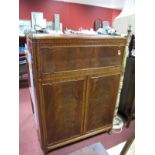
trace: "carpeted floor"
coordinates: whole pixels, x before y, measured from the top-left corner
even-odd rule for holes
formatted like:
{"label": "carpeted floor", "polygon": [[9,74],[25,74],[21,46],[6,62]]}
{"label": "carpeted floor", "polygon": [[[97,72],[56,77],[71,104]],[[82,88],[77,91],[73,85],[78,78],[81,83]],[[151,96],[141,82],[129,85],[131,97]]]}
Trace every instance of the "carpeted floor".
{"label": "carpeted floor", "polygon": [[[37,136],[37,134],[35,128],[35,124],[31,106],[30,97],[29,91],[28,88],[21,88],[19,92],[19,115],[20,119],[19,124],[19,142],[20,144],[19,149],[20,155],[43,155]],[[79,149],[89,145],[97,142],[101,142],[106,149],[108,149],[125,141],[129,138],[134,130],[135,125],[134,122],[135,121],[132,121],[129,128],[126,128],[124,127],[122,132],[118,134],[112,134],[104,133],[87,139],[76,143],[71,145],[66,146],[49,153],[48,155],[63,155],[67,153],[72,152]]]}

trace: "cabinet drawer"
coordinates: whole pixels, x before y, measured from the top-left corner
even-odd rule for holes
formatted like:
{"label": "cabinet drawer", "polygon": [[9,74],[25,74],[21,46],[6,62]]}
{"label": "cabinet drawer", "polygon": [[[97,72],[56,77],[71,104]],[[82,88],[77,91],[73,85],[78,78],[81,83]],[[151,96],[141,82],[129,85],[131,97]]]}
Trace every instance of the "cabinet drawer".
{"label": "cabinet drawer", "polygon": [[64,46],[60,47],[40,47],[39,54],[39,58],[40,58],[39,62],[39,66],[41,74],[48,74],[56,72],[67,71],[85,69],[96,68],[101,67],[114,66],[118,66],[122,65],[123,58],[124,52],[124,46],[119,46],[121,47],[115,46],[84,46],[80,47],[74,46]]}

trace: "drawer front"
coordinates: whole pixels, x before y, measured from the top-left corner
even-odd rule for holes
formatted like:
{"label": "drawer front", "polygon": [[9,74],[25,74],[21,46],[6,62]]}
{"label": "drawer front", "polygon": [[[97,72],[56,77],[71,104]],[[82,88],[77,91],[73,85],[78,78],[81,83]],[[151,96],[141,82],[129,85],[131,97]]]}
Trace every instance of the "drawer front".
{"label": "drawer front", "polygon": [[92,46],[94,47],[88,46],[79,47],[73,46],[68,47],[63,46],[65,47],[44,47],[40,48],[39,53],[39,69],[41,73],[39,74],[49,74],[57,72],[68,71],[84,69],[97,68],[101,67],[114,66],[121,66],[123,61],[124,50],[124,46],[119,46],[121,47],[115,46]]}

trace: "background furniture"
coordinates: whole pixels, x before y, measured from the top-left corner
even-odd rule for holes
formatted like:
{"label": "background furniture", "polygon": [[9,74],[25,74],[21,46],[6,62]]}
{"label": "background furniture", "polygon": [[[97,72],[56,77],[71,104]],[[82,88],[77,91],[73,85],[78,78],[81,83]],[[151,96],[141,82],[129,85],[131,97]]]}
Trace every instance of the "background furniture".
{"label": "background furniture", "polygon": [[20,86],[24,84],[28,84],[28,78],[23,78],[23,75],[27,75],[27,64],[25,52],[26,37],[27,36],[19,36],[19,77],[20,75],[19,79],[20,77],[19,82]]}
{"label": "background furniture", "polygon": [[131,54],[132,49],[135,49],[135,39],[134,34],[131,39],[131,41],[129,45],[129,56],[127,58],[125,72],[124,76],[123,85],[120,97],[120,101],[118,111],[119,114],[124,117],[127,121],[127,126],[129,126],[130,122],[135,115],[135,57]]}
{"label": "background furniture", "polygon": [[115,107],[119,86],[120,77],[122,73],[123,62],[127,40],[126,38],[116,37],[111,37],[107,38],[99,36],[85,36],[67,35],[48,37],[38,37],[34,35],[28,37],[27,44],[28,42],[28,57],[31,86],[31,96],[34,108],[34,112],[36,123],[38,133],[42,148],[46,154],[48,151],[97,134],[106,131],[111,130],[114,115]]}

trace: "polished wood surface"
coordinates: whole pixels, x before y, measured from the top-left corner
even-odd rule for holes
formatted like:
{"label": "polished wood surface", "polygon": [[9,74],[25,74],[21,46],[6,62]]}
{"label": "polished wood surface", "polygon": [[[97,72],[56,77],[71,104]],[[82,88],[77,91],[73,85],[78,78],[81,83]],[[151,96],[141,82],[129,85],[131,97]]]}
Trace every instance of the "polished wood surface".
{"label": "polished wood surface", "polygon": [[83,92],[85,91],[85,81],[80,79],[76,81],[66,81],[54,83],[44,84],[43,86],[44,100],[45,110],[45,114],[47,133],[47,140],[49,144],[53,143],[76,136],[80,136],[81,132],[82,122],[82,112],[84,101],[84,96]]}
{"label": "polished wood surface", "polygon": [[122,68],[127,40],[126,38],[114,37],[105,38],[100,36],[99,37],[77,36],[64,36],[42,37],[29,36],[27,39],[28,51],[31,56],[33,77],[36,100],[35,114],[38,119],[39,128],[38,129],[40,137],[42,149],[46,152],[51,150],[71,143],[94,135],[111,129],[114,113],[118,90],[120,77],[122,73]]}
{"label": "polished wood surface", "polygon": [[41,74],[47,74],[56,72],[67,71],[83,69],[94,68],[112,66],[120,66],[122,63],[123,52],[123,47],[113,46],[114,47],[100,46],[93,46],[95,47],[89,46],[70,46],[62,47],[56,46],[58,47],[52,47],[50,48],[46,47],[41,49],[39,55],[40,53],[40,64]]}
{"label": "polished wood surface", "polygon": [[98,129],[107,125],[108,124],[112,124],[114,111],[115,107],[116,100],[119,83],[120,75],[111,75],[113,76],[108,76],[90,77],[89,81],[88,82],[88,98],[86,122],[86,132],[88,132],[95,129]]}

